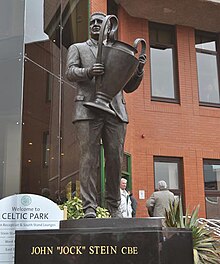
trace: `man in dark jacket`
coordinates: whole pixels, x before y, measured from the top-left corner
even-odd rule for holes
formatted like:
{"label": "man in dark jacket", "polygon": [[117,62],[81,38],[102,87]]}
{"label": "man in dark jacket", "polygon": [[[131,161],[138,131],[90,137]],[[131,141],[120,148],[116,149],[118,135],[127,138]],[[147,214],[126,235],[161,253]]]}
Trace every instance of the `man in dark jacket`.
{"label": "man in dark jacket", "polygon": [[132,217],[136,217],[137,205],[137,201],[131,192],[128,191],[131,202],[132,212]]}
{"label": "man in dark jacket", "polygon": [[[73,117],[73,121],[76,125],[77,133],[80,149],[80,165],[79,170],[80,186],[80,190],[83,203],[83,208],[86,218],[91,218],[96,217],[96,210],[97,206],[96,195],[97,197],[96,185],[99,163],[100,141],[103,143],[105,156],[106,184],[106,203],[112,217],[120,217],[120,213],[118,209],[120,202],[120,187],[121,165],[123,158],[124,143],[128,119],[122,90],[114,97],[111,103],[111,109],[115,112],[116,116],[108,114],[99,114],[85,107],[84,103],[95,99],[95,77],[104,74],[105,68],[103,64],[96,62],[98,47],[98,40],[102,22],[106,15],[102,13],[92,13],[90,20],[90,32],[91,38],[85,42],[71,45],[68,51],[67,60],[67,67],[66,76],[73,84],[77,89],[77,94],[75,98]],[[137,70],[123,89],[126,92],[132,92],[138,88],[143,76],[143,68],[146,61],[146,55],[139,57],[139,64]],[[114,85],[114,78],[111,83]]]}

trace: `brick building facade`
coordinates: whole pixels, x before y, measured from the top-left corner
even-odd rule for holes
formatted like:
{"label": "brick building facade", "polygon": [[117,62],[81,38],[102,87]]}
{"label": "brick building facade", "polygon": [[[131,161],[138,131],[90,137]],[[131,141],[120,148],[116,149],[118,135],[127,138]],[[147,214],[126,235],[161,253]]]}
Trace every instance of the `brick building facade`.
{"label": "brick building facade", "polygon": [[[155,157],[179,158],[182,162],[181,173],[182,181],[179,182],[185,206],[191,209],[198,204],[200,204],[200,216],[206,216],[205,188],[203,169],[203,159],[220,160],[220,140],[218,135],[220,131],[220,110],[218,106],[214,107],[202,106],[199,102],[199,93],[195,41],[195,28],[189,26],[179,25],[175,25],[178,86],[179,96],[179,102],[175,103],[157,100],[152,100],[151,91],[150,53],[149,26],[150,20],[131,16],[119,2],[118,10],[119,26],[119,39],[131,44],[137,37],[141,37],[146,40],[148,45],[147,52],[147,61],[144,78],[138,90],[133,93],[126,96],[127,107],[130,121],[128,126],[125,150],[131,154],[132,160],[132,188],[135,197],[139,198],[139,190],[145,190],[145,198],[149,197],[156,187],[154,173],[154,161]],[[91,0],[90,12],[100,11],[107,12],[107,6],[106,1]],[[138,199],[138,216],[146,216],[146,211],[145,205],[146,199]]]}
{"label": "brick building facade", "polygon": [[[220,123],[219,60],[220,4],[218,0],[187,0],[183,1],[169,0],[156,1],[152,0],[82,0],[78,1],[66,0],[22,1],[12,0],[4,0],[1,5],[0,58],[1,93],[0,102],[0,199],[15,193],[31,193],[40,194],[45,187],[51,190],[51,199],[59,203],[64,198],[70,198],[73,188],[78,188],[79,178],[79,156],[75,128],[72,124],[72,111],[76,89],[65,77],[65,66],[68,47],[73,43],[82,42],[88,39],[88,28],[89,14],[98,11],[117,15],[119,19],[118,38],[123,41],[132,44],[136,38],[144,38],[147,43],[147,60],[144,77],[139,88],[131,94],[125,94],[130,123],[127,128],[125,152],[122,175],[128,178],[128,185],[138,202],[137,216],[147,217],[146,200],[157,187],[157,181],[163,179],[167,181],[169,189],[182,198],[184,207],[191,209],[200,203],[200,216],[220,219],[220,141],[219,137]],[[101,148],[100,177],[98,188],[101,205],[104,199],[104,184],[105,180],[103,151]]]}

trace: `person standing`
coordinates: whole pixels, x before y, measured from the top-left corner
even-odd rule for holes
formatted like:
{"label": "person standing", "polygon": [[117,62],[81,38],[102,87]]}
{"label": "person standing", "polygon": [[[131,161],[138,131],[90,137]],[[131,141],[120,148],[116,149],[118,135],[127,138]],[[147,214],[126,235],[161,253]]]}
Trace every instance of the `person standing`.
{"label": "person standing", "polygon": [[150,216],[159,217],[165,217],[165,209],[168,210],[170,206],[170,202],[173,203],[174,203],[175,199],[174,194],[167,189],[167,183],[163,180],[158,182],[158,191],[153,192],[149,199],[147,200],[146,205],[147,208]]}
{"label": "person standing", "polygon": [[123,218],[131,218],[132,216],[132,209],[131,200],[129,194],[126,190],[127,184],[127,180],[125,178],[121,178],[120,186],[121,200],[120,207],[120,211],[122,215]]}
{"label": "person standing", "polygon": [[[73,44],[69,47],[67,56],[66,75],[68,80],[72,82],[77,89],[77,93],[75,100],[73,115],[73,122],[76,127],[76,133],[79,144],[80,154],[79,176],[80,182],[80,191],[83,204],[84,218],[96,218],[97,194],[96,185],[99,165],[100,145],[102,139],[104,150],[105,159],[106,191],[106,205],[112,217],[120,217],[120,213],[118,209],[120,204],[120,189],[121,167],[123,159],[124,145],[126,130],[128,119],[123,91],[129,93],[135,91],[138,87],[143,77],[144,70],[143,69],[146,62],[146,55],[141,54],[139,57],[139,63],[135,72],[131,78],[118,94],[114,97],[110,104],[111,109],[115,112],[115,116],[106,113],[100,114],[85,107],[84,103],[93,100],[96,94],[95,77],[105,74],[105,66],[101,63],[96,63],[98,48],[98,41],[102,23],[106,16],[103,12],[92,13],[90,20],[90,38],[86,42]],[[114,86],[114,77],[112,77],[112,86]]]}
{"label": "person standing", "polygon": [[132,217],[136,217],[137,203],[137,201],[133,195],[129,190],[128,193],[131,201],[132,213]]}

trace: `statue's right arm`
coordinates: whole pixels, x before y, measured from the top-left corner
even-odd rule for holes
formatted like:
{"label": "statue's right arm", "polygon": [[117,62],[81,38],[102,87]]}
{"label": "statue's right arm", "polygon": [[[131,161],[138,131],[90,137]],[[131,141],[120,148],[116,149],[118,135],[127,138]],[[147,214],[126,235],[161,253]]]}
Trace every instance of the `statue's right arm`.
{"label": "statue's right arm", "polygon": [[82,81],[91,80],[92,78],[89,73],[89,68],[84,68],[81,62],[81,59],[79,50],[76,45],[71,45],[68,50],[67,58],[66,73],[67,79],[72,82],[78,82]]}

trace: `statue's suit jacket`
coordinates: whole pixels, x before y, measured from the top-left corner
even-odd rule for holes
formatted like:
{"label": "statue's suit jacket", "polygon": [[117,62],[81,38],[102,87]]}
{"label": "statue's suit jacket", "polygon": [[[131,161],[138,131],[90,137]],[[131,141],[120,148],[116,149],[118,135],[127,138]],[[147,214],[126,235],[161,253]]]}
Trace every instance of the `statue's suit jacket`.
{"label": "statue's suit jacket", "polygon": [[[96,61],[98,47],[90,39],[85,42],[74,44],[70,46],[68,50],[67,61],[67,66],[66,75],[69,80],[73,82],[73,84],[77,89],[77,94],[75,100],[73,115],[73,122],[81,120],[87,120],[95,118],[95,113],[84,106],[84,102],[87,102],[95,99],[95,78],[90,78],[88,74],[89,69]],[[128,117],[125,105],[125,101],[121,90],[113,99],[111,103],[111,107],[115,112],[122,122],[128,123]],[[143,72],[139,74],[138,69],[128,82],[123,89],[126,93],[132,92],[137,89],[141,81],[143,76]],[[114,76],[112,80],[114,86]]]}

